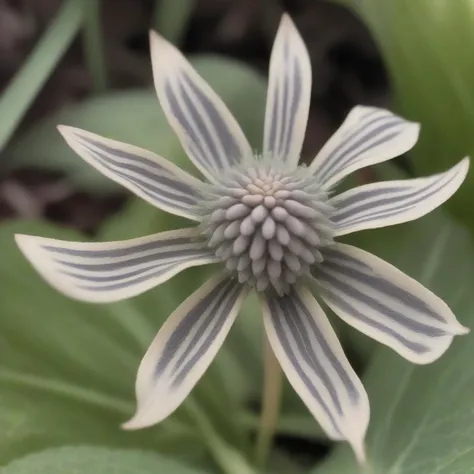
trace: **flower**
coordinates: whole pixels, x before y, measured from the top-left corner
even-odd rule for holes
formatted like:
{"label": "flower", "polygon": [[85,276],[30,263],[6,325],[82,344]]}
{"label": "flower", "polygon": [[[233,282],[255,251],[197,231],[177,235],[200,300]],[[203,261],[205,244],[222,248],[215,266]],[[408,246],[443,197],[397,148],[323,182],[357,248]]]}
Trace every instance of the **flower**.
{"label": "flower", "polygon": [[136,381],[137,412],[124,426],[131,429],[152,425],[166,418],[181,404],[208,367],[224,341],[249,291],[258,292],[267,336],[286,377],[331,439],[349,441],[358,457],[363,458],[363,442],[369,419],[369,403],[364,387],[351,366],[321,306],[310,290],[313,285],[326,305],[351,326],[391,348],[410,361],[419,364],[431,363],[445,352],[455,336],[467,332],[442,300],[393,266],[359,248],[336,242],[336,238],[356,231],[408,222],[428,213],[452,196],[466,177],[469,164],[468,157],[449,170],[431,177],[366,184],[333,196],[333,187],[349,174],[361,168],[393,158],[411,149],[417,141],[420,126],[379,108],[356,106],[308,167],[298,165],[308,114],[311,90],[311,66],[306,47],[288,15],[283,16],[271,55],[262,155],[256,155],[225,105],[175,48],[154,32],[150,37],[155,88],[162,107],[187,154],[207,180],[203,182],[151,152],[71,127],[58,127],[70,147],[96,169],[160,209],[200,223],[196,226],[125,241],[98,243],[79,243],[17,234],[17,244],[38,272],[51,284],[69,297],[102,304],[133,297],[163,282],[188,267],[220,263],[220,271],[179,306],[161,328],[141,362]]}

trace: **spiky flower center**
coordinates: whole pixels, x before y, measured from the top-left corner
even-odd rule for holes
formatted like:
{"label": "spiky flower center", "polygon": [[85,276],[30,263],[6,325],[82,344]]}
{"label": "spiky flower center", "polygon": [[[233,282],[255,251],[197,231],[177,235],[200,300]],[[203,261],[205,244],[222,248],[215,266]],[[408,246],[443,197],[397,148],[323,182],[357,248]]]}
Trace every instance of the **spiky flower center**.
{"label": "spiky flower center", "polygon": [[271,160],[255,158],[252,162],[232,169],[219,179],[219,183],[211,185],[205,190],[202,206],[202,231],[208,240],[208,245],[225,264],[227,269],[236,272],[240,282],[250,284],[260,292],[271,286],[281,295],[288,292],[292,284],[308,273],[311,265],[322,262],[321,248],[333,242],[333,228],[330,218],[332,209],[327,203],[328,196],[304,167],[291,170]]}

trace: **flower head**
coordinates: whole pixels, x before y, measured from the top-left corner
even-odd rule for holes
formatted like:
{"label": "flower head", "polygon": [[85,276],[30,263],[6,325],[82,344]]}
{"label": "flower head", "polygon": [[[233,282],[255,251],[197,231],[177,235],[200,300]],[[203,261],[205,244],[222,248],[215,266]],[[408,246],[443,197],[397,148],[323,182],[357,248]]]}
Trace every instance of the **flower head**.
{"label": "flower head", "polygon": [[214,263],[220,264],[218,273],[180,305],[161,328],[140,365],[136,383],[137,413],[124,427],[133,428],[147,427],[164,419],[180,405],[211,363],[232,325],[248,291],[256,291],[260,297],[265,330],[273,350],[289,381],[332,440],[348,440],[358,457],[363,458],[363,442],[369,419],[368,397],[310,287],[315,286],[318,296],[344,321],[419,365],[432,362],[445,352],[456,335],[467,332],[444,302],[411,278],[375,256],[353,246],[338,243],[336,238],[356,231],[402,223],[421,217],[446,201],[461,186],[470,165],[467,158],[449,170],[431,177],[369,184],[335,195],[333,188],[341,179],[358,169],[396,157],[414,147],[420,127],[380,108],[358,106],[354,109],[308,167],[298,165],[307,121],[311,88],[311,70],[307,49],[289,17],[283,16],[272,51],[262,154],[255,154],[226,106],[175,48],[156,34],[150,35],[155,86],[160,103],[187,154],[205,178],[205,183],[151,152],[71,127],[58,127],[68,144],[93,167],[160,209],[198,222],[197,226],[125,241],[101,243],[77,243],[24,235],[15,236],[21,249],[42,276],[59,290],[73,298],[94,302],[109,302],[133,297],[159,284],[188,267]]}

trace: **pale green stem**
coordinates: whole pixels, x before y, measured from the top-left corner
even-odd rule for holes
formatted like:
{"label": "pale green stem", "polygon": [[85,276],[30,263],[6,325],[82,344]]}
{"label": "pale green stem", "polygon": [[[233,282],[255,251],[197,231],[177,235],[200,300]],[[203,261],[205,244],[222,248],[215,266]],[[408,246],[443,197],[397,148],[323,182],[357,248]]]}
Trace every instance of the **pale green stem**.
{"label": "pale green stem", "polygon": [[83,17],[83,8],[80,0],[68,0],[61,3],[60,9],[48,28],[34,49],[29,55],[18,73],[14,76],[9,85],[0,98],[0,150],[4,148],[37,95],[66,51],[79,30]]}
{"label": "pale green stem", "polygon": [[278,361],[275,356],[267,338],[265,336],[264,367],[264,381],[262,401],[262,409],[256,447],[256,464],[262,472],[265,470],[267,461],[272,445],[274,436],[277,429],[280,409],[283,384],[283,376],[281,368]]}
{"label": "pale green stem", "polygon": [[[282,413],[279,417],[276,432],[287,435],[318,440],[327,440],[327,436],[317,423],[307,415],[295,413]],[[243,428],[248,431],[255,431],[260,425],[260,417],[253,413],[246,411],[239,416],[239,420]]]}
{"label": "pale green stem", "polygon": [[104,54],[104,50],[103,39],[101,31],[100,10],[100,0],[82,0],[84,11],[84,30],[83,34],[84,44],[84,51],[87,65],[93,81],[93,89],[95,93],[101,93],[105,91],[107,87],[107,79],[106,64]]}
{"label": "pale green stem", "polygon": [[205,441],[215,462],[220,467],[224,474],[257,474],[241,453],[223,440],[216,431],[209,420],[192,398],[188,396],[187,400],[183,406],[186,410],[188,414],[194,421],[198,431]]}

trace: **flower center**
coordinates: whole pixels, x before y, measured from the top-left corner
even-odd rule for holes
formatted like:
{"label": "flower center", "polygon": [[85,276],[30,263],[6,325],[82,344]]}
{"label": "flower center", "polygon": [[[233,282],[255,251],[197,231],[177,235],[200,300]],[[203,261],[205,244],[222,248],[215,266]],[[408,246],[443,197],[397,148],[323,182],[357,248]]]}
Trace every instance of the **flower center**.
{"label": "flower center", "polygon": [[310,266],[324,261],[320,249],[333,242],[333,228],[330,218],[332,208],[327,203],[327,194],[304,167],[289,170],[280,163],[272,165],[270,160],[255,158],[250,164],[233,168],[220,178],[218,184],[209,186],[204,192],[202,230],[208,241],[208,245],[225,264],[228,270],[235,271],[241,283],[248,283],[261,292],[271,286],[281,295],[287,293],[292,285],[301,277],[308,274]]}

